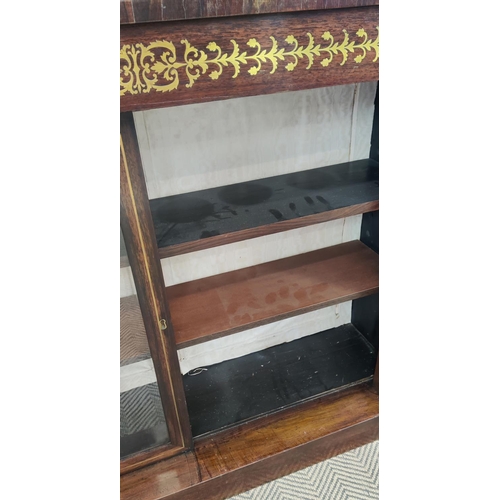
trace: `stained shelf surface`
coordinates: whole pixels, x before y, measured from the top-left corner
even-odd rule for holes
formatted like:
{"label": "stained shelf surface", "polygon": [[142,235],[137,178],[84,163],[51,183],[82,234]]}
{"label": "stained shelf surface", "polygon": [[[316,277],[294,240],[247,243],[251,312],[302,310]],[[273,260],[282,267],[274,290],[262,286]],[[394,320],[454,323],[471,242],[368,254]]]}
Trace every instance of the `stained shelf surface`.
{"label": "stained shelf surface", "polygon": [[220,187],[184,194],[150,200],[150,204],[160,257],[166,257],[305,226],[321,222],[378,210],[379,189],[378,162],[366,159]]}
{"label": "stained shelf surface", "polygon": [[376,360],[376,353],[373,347],[351,323],[326,331],[208,367],[205,371],[193,376],[185,375],[184,380],[186,395],[193,433],[197,436],[261,415],[338,388],[369,379],[373,376]]}
{"label": "stained shelf surface", "polygon": [[331,247],[194,281],[166,288],[177,346],[184,347],[324,307],[369,295],[378,291],[378,255],[358,240]]}

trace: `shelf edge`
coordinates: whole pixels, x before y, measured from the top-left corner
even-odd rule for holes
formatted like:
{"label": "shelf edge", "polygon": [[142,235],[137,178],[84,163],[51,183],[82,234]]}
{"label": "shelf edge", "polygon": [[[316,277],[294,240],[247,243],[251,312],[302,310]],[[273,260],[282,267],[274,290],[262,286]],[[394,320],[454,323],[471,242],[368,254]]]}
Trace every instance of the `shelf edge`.
{"label": "shelf edge", "polygon": [[340,208],[318,214],[313,214],[290,220],[276,222],[271,224],[245,229],[194,241],[182,243],[165,247],[158,247],[159,257],[162,259],[216,247],[260,237],[309,226],[330,221],[362,214],[379,210],[379,201],[377,200]]}

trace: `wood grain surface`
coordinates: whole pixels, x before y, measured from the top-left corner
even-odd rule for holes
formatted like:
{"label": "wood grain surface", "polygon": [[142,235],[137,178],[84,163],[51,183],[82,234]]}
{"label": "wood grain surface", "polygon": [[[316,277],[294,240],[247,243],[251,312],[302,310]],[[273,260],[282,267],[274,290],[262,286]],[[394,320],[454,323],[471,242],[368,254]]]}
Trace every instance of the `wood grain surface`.
{"label": "wood grain surface", "polygon": [[183,450],[178,446],[170,443],[166,445],[161,445],[138,453],[125,458],[120,461],[120,475],[126,474],[136,470],[138,470],[145,466],[180,455]]}
{"label": "wood grain surface", "polygon": [[167,21],[215,17],[219,17],[286,12],[367,6],[379,4],[379,0],[303,0],[299,2],[294,0],[169,0],[120,0],[120,23],[125,24],[158,21]]}
{"label": "wood grain surface", "polygon": [[121,111],[132,111],[263,94],[378,80],[378,6],[347,9],[205,20],[127,25],[121,26]]}
{"label": "wood grain surface", "polygon": [[378,397],[365,387],[360,387],[344,393],[322,397],[272,415],[252,421],[237,428],[222,432],[196,441],[194,451],[121,477],[121,500],[190,500],[227,498],[377,439],[378,435],[378,416],[379,408]]}
{"label": "wood grain surface", "polygon": [[[299,9],[289,1],[212,2],[123,0],[120,5],[121,21],[126,23],[248,14],[260,14],[256,17],[150,23],[121,26],[121,47],[130,46],[127,65],[133,60],[145,62],[146,66],[134,70],[128,77],[137,79],[136,93],[128,89],[121,97],[121,111],[138,110],[374,80],[378,80],[378,60],[374,62],[374,51],[364,53],[364,48],[350,50],[346,57],[339,53],[333,54],[329,64],[321,65],[322,57],[305,57],[308,44],[328,45],[324,35],[328,30],[339,45],[348,33],[349,41],[362,46],[364,31],[371,40],[378,39],[378,7],[370,7],[285,14],[264,14]],[[278,319],[372,293],[378,289],[378,260],[372,251],[364,258],[336,255],[333,267],[326,256],[290,267],[266,271],[265,264],[234,272],[234,281],[222,275],[165,289],[131,114],[122,115],[122,223],[152,356],[154,360],[169,423],[169,429],[174,445],[166,454],[190,447],[191,439],[175,344],[189,345]],[[122,479],[122,498],[144,500],[167,498],[184,500],[227,497],[378,438],[378,397],[364,388],[342,396],[321,398],[292,409],[251,422],[228,432],[205,438],[196,443],[195,450],[125,475]],[[231,54],[236,45],[254,59],[254,63],[240,62],[237,72],[230,64],[219,65],[220,73],[214,77],[214,64],[197,64],[220,54]],[[304,9],[318,8],[352,7],[362,4],[378,5],[378,1],[348,0],[327,0],[319,7],[314,1],[302,2]],[[275,46],[293,52],[292,35],[297,41],[296,55],[270,61],[269,55]],[[162,73],[159,62],[175,64],[162,48],[170,41],[177,66],[175,73]],[[127,463],[122,473],[153,462],[161,458],[152,454],[139,463]],[[155,66],[156,90],[140,80]],[[294,278],[287,283],[270,277],[275,272]],[[158,318],[166,318],[168,327],[164,333],[158,331]],[[167,299],[178,306],[171,320]],[[123,172],[127,162],[132,164],[125,183]],[[184,330],[186,340],[179,342],[177,335]],[[201,304],[202,314],[196,311],[195,303]],[[174,84],[166,91],[166,80]],[[297,303],[286,303],[291,295]],[[288,69],[294,58],[297,66]],[[222,312],[223,322],[215,317]]]}
{"label": "wood grain surface", "polygon": [[184,347],[267,323],[374,293],[378,290],[378,256],[358,240],[340,245],[186,283],[166,288],[177,346]]}

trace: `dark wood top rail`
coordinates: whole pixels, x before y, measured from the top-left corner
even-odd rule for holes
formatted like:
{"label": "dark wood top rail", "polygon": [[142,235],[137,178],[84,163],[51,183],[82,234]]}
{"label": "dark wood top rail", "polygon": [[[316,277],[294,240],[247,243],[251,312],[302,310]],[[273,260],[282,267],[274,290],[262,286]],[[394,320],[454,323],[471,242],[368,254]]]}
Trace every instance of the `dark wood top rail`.
{"label": "dark wood top rail", "polygon": [[379,0],[303,0],[299,2],[294,0],[183,0],[120,0],[120,23],[125,24],[166,21],[249,15],[316,10],[332,9],[379,5]]}

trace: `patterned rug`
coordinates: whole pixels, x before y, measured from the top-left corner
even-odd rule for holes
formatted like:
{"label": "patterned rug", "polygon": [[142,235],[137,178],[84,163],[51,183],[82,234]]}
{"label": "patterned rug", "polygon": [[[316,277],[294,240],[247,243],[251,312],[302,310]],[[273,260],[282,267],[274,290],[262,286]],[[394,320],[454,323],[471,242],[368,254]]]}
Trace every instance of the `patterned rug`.
{"label": "patterned rug", "polygon": [[233,497],[228,500],[356,500],[379,499],[379,466],[378,462],[379,442],[375,442],[369,444],[312,466]]}

